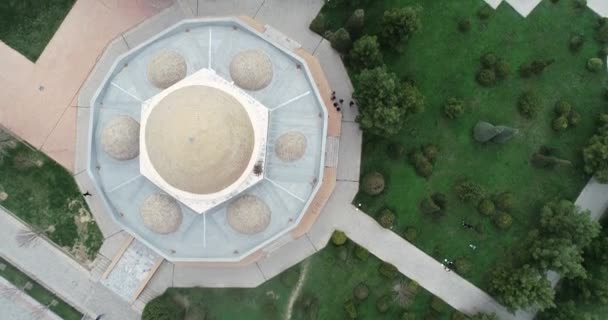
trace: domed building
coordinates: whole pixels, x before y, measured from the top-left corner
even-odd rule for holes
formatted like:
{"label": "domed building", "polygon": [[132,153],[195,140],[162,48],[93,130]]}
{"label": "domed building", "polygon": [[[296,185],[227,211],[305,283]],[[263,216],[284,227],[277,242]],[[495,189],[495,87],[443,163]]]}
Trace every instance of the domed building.
{"label": "domed building", "polygon": [[[91,102],[90,152],[87,169],[108,212],[119,226],[159,255],[173,263],[217,263],[230,264],[251,263],[271,250],[303,235],[316,219],[335,182],[335,168],[326,168],[325,150],[328,137],[328,114],[329,88],[316,59],[276,37],[276,33],[266,33],[263,26],[239,18],[185,19],[117,58]],[[320,188],[326,188],[323,196],[318,195]]]}

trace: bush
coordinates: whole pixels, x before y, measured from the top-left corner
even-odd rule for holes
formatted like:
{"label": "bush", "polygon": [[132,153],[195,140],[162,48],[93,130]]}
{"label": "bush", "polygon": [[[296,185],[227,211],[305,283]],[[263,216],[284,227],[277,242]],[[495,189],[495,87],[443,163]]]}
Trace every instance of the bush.
{"label": "bush", "polygon": [[433,193],[431,197],[435,204],[441,208],[441,210],[446,210],[447,208],[447,197],[445,194],[438,192],[434,193]]}
{"label": "bush", "polygon": [[471,27],[471,21],[468,19],[462,19],[464,20],[460,20],[458,24],[458,30],[463,33],[466,33],[470,31]]}
{"label": "bush", "polygon": [[583,36],[579,34],[574,34],[576,35],[572,35],[569,41],[569,49],[573,52],[578,52],[582,47],[585,41]]}
{"label": "bush", "polygon": [[380,214],[378,219],[381,226],[385,228],[392,229],[394,225],[396,219],[396,215],[389,209],[383,209]]}
{"label": "bush", "polygon": [[490,216],[494,214],[495,212],[495,204],[489,199],[482,199],[479,203],[477,209],[479,213],[486,216]]}
{"label": "bush", "polygon": [[552,123],[552,129],[556,131],[562,131],[568,128],[568,118],[565,116],[560,116],[556,118],[555,118]]}
{"label": "bush", "polygon": [[481,57],[481,63],[483,67],[489,69],[493,69],[495,66],[498,60],[497,56],[494,53],[490,52],[485,54]]}
{"label": "bush", "polygon": [[362,9],[358,9],[353,12],[353,13],[349,18],[346,23],[346,28],[355,38],[360,36],[363,30],[365,19],[365,11]]}
{"label": "bush", "polygon": [[471,265],[470,261],[463,257],[459,257],[461,258],[457,258],[454,262],[455,270],[460,274],[465,275],[469,273],[471,269]]}
{"label": "bush", "polygon": [[591,72],[598,72],[602,70],[604,65],[602,59],[594,57],[595,58],[590,58],[587,62],[587,66],[586,64],[587,70],[589,70]]}
{"label": "bush", "polygon": [[355,255],[359,260],[363,261],[367,261],[368,258],[370,254],[368,250],[361,246],[357,245],[355,248]]}
{"label": "bush", "polygon": [[483,191],[482,187],[478,184],[472,181],[468,180],[463,180],[456,183],[454,189],[457,196],[461,201],[465,202],[477,200],[483,196]]}
{"label": "bush", "polygon": [[185,310],[176,303],[167,295],[163,295],[154,299],[145,305],[142,315],[142,320],[183,320],[185,316]]}
{"label": "bush", "polygon": [[417,236],[417,230],[416,228],[412,226],[407,226],[404,233],[404,238],[409,241],[412,242],[416,240]]}
{"label": "bush", "polygon": [[484,5],[484,6],[479,9],[478,8],[477,14],[478,18],[482,20],[486,20],[487,19],[491,16],[492,12],[493,9],[487,5]]}
{"label": "bush", "polygon": [[521,115],[527,118],[534,118],[538,113],[541,108],[541,102],[539,97],[532,91],[525,91],[518,99],[517,106],[519,111]]}
{"label": "bush", "polygon": [[464,108],[463,101],[457,98],[449,98],[444,106],[443,110],[446,117],[450,119],[454,119],[460,116],[464,113]]}
{"label": "bush", "polygon": [[479,71],[476,78],[478,83],[483,86],[489,87],[495,85],[497,80],[496,74],[494,70],[485,68]]}
{"label": "bush", "polygon": [[343,308],[347,315],[350,319],[356,319],[357,317],[357,310],[355,305],[352,299],[348,299],[344,304]]}
{"label": "bush", "polygon": [[427,160],[431,162],[432,163],[434,163],[438,155],[439,151],[438,147],[436,145],[432,144],[428,144],[423,147],[423,153]]}
{"label": "bush", "polygon": [[352,45],[352,41],[349,33],[345,28],[341,28],[331,34],[330,42],[332,47],[342,54],[347,54],[350,49]]}
{"label": "bush", "polygon": [[341,246],[345,244],[348,239],[345,233],[341,231],[336,230],[332,235],[331,239],[333,244],[337,246]]}
{"label": "bush", "polygon": [[319,13],[313,20],[310,25],[309,28],[314,32],[320,35],[324,35],[324,34],[327,29],[327,22],[324,14],[323,13]]}
{"label": "bush", "polygon": [[359,283],[353,290],[353,294],[356,299],[360,301],[366,300],[369,295],[369,288],[363,283]]}
{"label": "bush", "polygon": [[569,125],[573,127],[577,126],[580,122],[581,120],[581,116],[578,112],[574,111],[571,111],[568,117],[568,121]]}
{"label": "bush", "polygon": [[384,190],[385,186],[385,181],[383,175],[378,172],[371,172],[364,176],[362,183],[362,191],[371,196],[380,194]]}
{"label": "bush", "polygon": [[397,268],[393,265],[385,262],[382,262],[378,270],[380,274],[384,277],[388,279],[394,279],[398,276],[399,272]]}
{"label": "bush", "polygon": [[406,41],[416,32],[420,29],[421,24],[418,11],[412,7],[403,7],[401,8],[394,8],[384,12],[381,23],[381,37],[385,45],[393,48],[400,44],[401,42]]}
{"label": "bush", "polygon": [[497,78],[503,80],[507,77],[510,72],[510,67],[508,63],[503,59],[499,58],[494,68]]}
{"label": "bush", "polygon": [[420,176],[425,177],[429,177],[432,173],[433,167],[431,162],[426,157],[423,152],[419,150],[416,150],[410,154],[409,159],[410,163],[415,167],[416,171]]}
{"label": "bush", "polygon": [[512,218],[510,214],[504,212],[500,212],[495,216],[493,221],[496,227],[500,229],[505,230],[509,228],[512,224]]}
{"label": "bush", "polygon": [[494,197],[494,204],[497,209],[508,212],[513,209],[515,201],[513,194],[510,192],[502,192]]}
{"label": "bush", "polygon": [[352,49],[349,54],[349,59],[350,65],[359,70],[364,69],[371,69],[383,65],[383,59],[379,44],[376,36],[365,35],[356,41],[355,42]]}
{"label": "bush", "polygon": [[572,109],[571,104],[564,100],[558,100],[560,101],[556,102],[554,109],[556,115],[560,116],[563,115],[568,115],[571,111]]}
{"label": "bush", "polygon": [[431,197],[426,197],[421,201],[420,205],[420,209],[423,214],[432,214],[441,211],[441,209],[434,201]]}
{"label": "bush", "polygon": [[402,144],[398,143],[390,143],[387,148],[387,152],[390,158],[394,160],[402,160],[404,157],[406,153],[406,149],[405,148]]}
{"label": "bush", "polygon": [[382,295],[384,296],[379,297],[376,302],[376,308],[379,313],[386,313],[389,309],[391,304],[391,300],[390,296],[386,295]]}

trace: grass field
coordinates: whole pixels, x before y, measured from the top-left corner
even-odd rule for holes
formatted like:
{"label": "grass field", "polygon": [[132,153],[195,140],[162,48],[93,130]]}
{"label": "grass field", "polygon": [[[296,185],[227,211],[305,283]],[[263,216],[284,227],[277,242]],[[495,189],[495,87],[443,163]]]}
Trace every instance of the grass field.
{"label": "grass field", "polygon": [[[489,272],[497,266],[507,264],[517,257],[527,233],[535,226],[541,205],[552,198],[575,199],[589,177],[583,173],[581,149],[593,132],[596,116],[607,108],[601,94],[607,79],[606,72],[594,74],[585,69],[586,60],[597,55],[602,46],[593,40],[593,27],[597,20],[596,14],[587,9],[575,9],[571,1],[560,1],[557,5],[545,0],[525,20],[505,3],[486,20],[479,19],[475,14],[484,4],[480,0],[440,1],[386,0],[367,2],[365,34],[378,33],[382,14],[387,8],[410,5],[421,7],[422,30],[398,51],[383,50],[386,66],[401,77],[413,80],[426,97],[426,111],[409,119],[405,130],[391,139],[364,136],[362,173],[378,170],[388,179],[385,193],[375,197],[359,195],[356,200],[368,214],[374,215],[385,206],[394,210],[398,215],[396,231],[402,233],[405,228],[411,226],[417,229],[417,238],[412,242],[438,260],[464,258],[471,262],[471,271],[463,276],[482,288],[487,289]],[[486,195],[509,191],[515,195],[516,205],[512,213],[514,224],[508,231],[498,231],[489,219],[476,212],[476,203],[460,203],[453,191],[454,182],[464,178],[471,179],[484,187]],[[407,160],[392,161],[387,154],[387,145],[392,142],[402,143],[408,151],[428,143],[436,144],[441,150],[430,179],[419,177]],[[510,77],[491,88],[483,88],[475,82],[475,75],[480,66],[480,57],[487,52],[493,52],[511,65]],[[520,129],[519,135],[505,145],[483,145],[472,141],[472,128],[479,119]],[[558,99],[567,99],[583,117],[579,126],[557,134],[552,130],[553,106]],[[551,170],[536,169],[530,165],[529,158],[542,144],[558,148],[562,157],[572,161],[573,166]],[[439,220],[423,216],[418,207],[421,200],[434,192],[444,192],[448,197],[447,214]],[[534,90],[542,99],[543,109],[535,119],[525,119],[516,110],[517,97],[525,90]],[[541,76],[523,79],[516,73],[519,65],[533,59],[556,59]],[[442,116],[442,106],[450,96],[465,100],[466,112],[461,118],[450,120]],[[354,8],[339,7],[334,9],[325,7],[322,12],[328,17],[333,30],[343,25]],[[567,45],[572,34],[583,34],[586,40],[580,52],[571,53]],[[466,34],[458,31],[458,21],[467,18],[472,21],[472,30]],[[480,226],[481,232],[462,228],[462,221]],[[470,248],[470,243],[478,247],[475,251]]]}
{"label": "grass field", "polygon": [[[71,306],[63,301],[13,266],[0,257],[0,263],[6,266],[4,269],[0,269],[0,276],[10,282],[16,287],[22,289],[27,294],[44,306],[51,305],[52,300],[56,301],[49,309],[65,320],[80,320],[83,315]],[[25,287],[28,282],[31,286],[31,288]]]}
{"label": "grass field", "polygon": [[103,241],[101,233],[94,221],[86,204],[71,174],[58,164],[40,152],[32,149],[4,133],[0,133],[0,191],[2,195],[0,199],[0,205],[6,208],[22,219],[42,232],[51,240],[61,246],[69,248],[70,252],[80,259],[85,260],[94,258]]}
{"label": "grass field", "polygon": [[0,3],[0,40],[21,53],[30,60],[35,62],[43,51],[46,46],[75,2],[75,0],[2,0]]}
{"label": "grass field", "polygon": [[[345,246],[337,247],[330,243],[326,248],[260,286],[253,289],[211,289],[205,288],[169,289],[164,295],[149,303],[153,304],[166,297],[187,308],[186,319],[220,319],[224,320],[243,319],[245,314],[248,320],[277,319],[288,319],[287,314],[292,314],[291,319],[347,319],[343,306],[344,302],[353,297],[353,288],[363,281],[369,288],[369,297],[357,305],[358,319],[399,319],[407,311],[416,319],[449,320],[455,311],[442,302],[435,305],[443,312],[437,312],[431,307],[432,295],[421,288],[411,298],[407,308],[400,306],[399,300],[395,298],[393,287],[399,283],[407,284],[411,282],[400,275],[397,279],[390,280],[380,275],[378,269],[382,262],[371,254],[365,262],[354,256],[355,243],[349,242]],[[391,301],[389,310],[385,313],[379,313],[376,308],[376,302],[382,295],[388,295]],[[293,299],[293,307],[289,313],[290,299]],[[297,289],[299,281],[301,288]]]}

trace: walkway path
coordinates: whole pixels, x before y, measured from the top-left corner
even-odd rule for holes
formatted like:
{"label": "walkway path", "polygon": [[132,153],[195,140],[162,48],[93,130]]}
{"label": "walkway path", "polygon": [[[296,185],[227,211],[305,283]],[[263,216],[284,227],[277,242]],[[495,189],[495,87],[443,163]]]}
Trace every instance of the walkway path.
{"label": "walkway path", "polygon": [[5,259],[62,299],[93,318],[100,314],[105,313],[104,319],[113,320],[120,320],[139,319],[139,315],[131,309],[130,305],[99,283],[91,281],[89,271],[70,258],[57,248],[46,241],[38,239],[30,247],[20,247],[16,240],[18,231],[29,228],[16,219],[8,212],[0,208],[0,255]]}
{"label": "walkway path", "polygon": [[19,320],[61,320],[61,318],[18,288],[3,278],[0,278],[0,310],[2,310],[2,319]]}

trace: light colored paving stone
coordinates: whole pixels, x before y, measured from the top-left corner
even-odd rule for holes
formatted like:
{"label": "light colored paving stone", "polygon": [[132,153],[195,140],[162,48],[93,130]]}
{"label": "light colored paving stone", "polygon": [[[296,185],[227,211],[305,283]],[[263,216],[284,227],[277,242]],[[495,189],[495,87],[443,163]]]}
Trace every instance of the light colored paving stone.
{"label": "light colored paving stone", "polygon": [[350,181],[359,181],[360,173],[361,152],[362,140],[362,132],[357,123],[349,122],[343,122],[339,152],[338,167],[337,180],[339,181],[343,180]]}
{"label": "light colored paving stone", "polygon": [[595,12],[602,17],[608,17],[608,1],[604,0],[587,0],[587,4],[589,8],[590,8]]}
{"label": "light colored paving stone", "polygon": [[76,126],[76,137],[74,167],[74,173],[77,174],[81,173],[86,169],[89,149],[88,148],[89,130],[91,121],[90,120],[90,109],[86,107],[76,107],[77,111]]}
{"label": "light colored paving stone", "polygon": [[207,267],[203,268],[192,265],[191,266],[181,265],[175,265],[174,270],[173,285],[176,287],[197,287],[195,286],[220,288],[227,287],[239,287],[250,288],[258,286],[266,280],[256,263],[241,267],[236,268],[224,267]]}
{"label": "light colored paving stone", "polygon": [[0,278],[0,291],[4,294],[0,294],[0,310],[2,310],[2,319],[11,320],[60,320],[62,319],[37,301],[9,282],[5,278]]}
{"label": "light colored paving stone", "polygon": [[116,233],[105,239],[98,253],[109,259],[112,260],[125,244],[126,240],[132,237],[128,233],[124,231],[119,231],[121,232]]}
{"label": "light colored paving stone", "polygon": [[85,199],[97,224],[105,238],[115,234],[122,230],[119,225],[115,223],[102,201],[101,196],[98,192],[89,176],[87,171],[84,171],[74,176],[74,177],[80,189],[83,193],[88,191],[93,195],[85,197]]}
{"label": "light colored paving stone", "polygon": [[504,0],[514,9],[521,15],[524,17],[527,17],[542,0]]}
{"label": "light colored paving stone", "polygon": [[503,0],[484,0],[488,5],[495,9],[501,4]]}
{"label": "light colored paving stone", "polygon": [[343,121],[354,122],[358,114],[357,106],[351,107],[348,105],[352,98],[353,88],[352,84],[339,54],[332,48],[330,42],[324,39],[320,44],[314,54],[320,62],[332,88],[336,93],[337,99],[344,99],[344,104],[341,110]]}
{"label": "light colored paving stone", "polygon": [[260,8],[264,0],[198,0],[198,9],[197,16],[227,16],[246,15],[254,18]]}
{"label": "light colored paving stone", "polygon": [[73,107],[68,107],[60,119],[56,126],[52,131],[40,149],[55,161],[61,164],[71,172],[75,171],[74,170],[75,157],[76,135],[77,108]]}
{"label": "light colored paving stone", "polygon": [[290,242],[274,251],[267,254],[268,255],[257,262],[257,263],[265,277],[268,280],[300,262],[316,252],[315,249],[307,236],[303,236],[295,240]]}
{"label": "light colored paving stone", "polygon": [[146,20],[123,34],[124,39],[129,48],[133,48],[149,39],[153,36],[184,19],[192,17],[192,13],[187,9],[176,3],[176,5],[166,9],[153,17]]}
{"label": "light colored paving stone", "polygon": [[78,94],[77,103],[77,107],[90,107],[91,100],[96,92],[118,56],[128,51],[128,47],[123,37],[119,36],[108,44],[90,73],[80,89]]}
{"label": "light colored paving stone", "polygon": [[161,265],[153,276],[148,283],[144,291],[153,292],[160,295],[168,288],[173,287],[174,264],[171,263],[165,260]]}
{"label": "light colored paving stone", "polygon": [[321,37],[309,30],[308,26],[320,10],[324,3],[323,0],[265,0],[262,6],[254,17],[257,20],[272,26],[294,40],[298,42],[306,49],[310,52],[314,52],[321,40]]}

